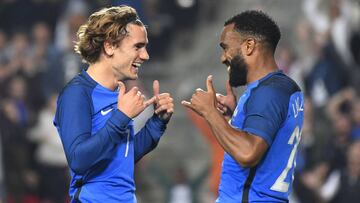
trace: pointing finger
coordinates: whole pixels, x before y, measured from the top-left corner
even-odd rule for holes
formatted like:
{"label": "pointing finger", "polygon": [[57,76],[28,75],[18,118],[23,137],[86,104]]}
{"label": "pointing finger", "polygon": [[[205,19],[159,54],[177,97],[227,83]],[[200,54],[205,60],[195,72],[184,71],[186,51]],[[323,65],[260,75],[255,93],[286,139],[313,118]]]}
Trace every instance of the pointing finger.
{"label": "pointing finger", "polygon": [[158,80],[154,80],[153,85],[153,90],[154,96],[160,95],[159,94],[159,89],[160,89]]}
{"label": "pointing finger", "polygon": [[156,97],[154,96],[148,100],[144,102],[145,107],[146,107],[152,104],[156,101]]}

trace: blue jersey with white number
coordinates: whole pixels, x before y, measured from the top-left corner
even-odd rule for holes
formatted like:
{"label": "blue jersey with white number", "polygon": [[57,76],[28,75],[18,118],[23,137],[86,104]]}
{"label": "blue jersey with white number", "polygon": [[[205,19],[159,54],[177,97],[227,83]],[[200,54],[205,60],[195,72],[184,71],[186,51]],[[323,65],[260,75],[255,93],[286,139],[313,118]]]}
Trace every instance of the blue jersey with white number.
{"label": "blue jersey with white number", "polygon": [[63,144],[70,169],[71,176],[70,191],[72,202],[79,200],[82,202],[120,202],[132,203],[136,202],[135,194],[134,175],[134,164],[137,161],[156,146],[167,125],[155,115],[147,121],[146,125],[134,136],[133,121],[123,113],[117,109],[117,104],[118,92],[110,90],[95,82],[84,70],[65,86],[58,99],[57,108],[54,124],[57,128]]}
{"label": "blue jersey with white number", "polygon": [[261,160],[255,167],[249,168],[243,167],[236,162],[229,154],[225,153],[222,168],[221,179],[219,189],[219,196],[216,202],[226,203],[253,202],[288,202],[288,197],[291,190],[294,171],[297,148],[300,141],[300,133],[302,128],[304,112],[303,108],[304,102],[303,94],[295,82],[281,72],[277,71],[269,74],[263,78],[247,85],[245,92],[240,98],[233,116],[230,123],[234,128],[247,132],[260,137],[268,144],[269,148]]}

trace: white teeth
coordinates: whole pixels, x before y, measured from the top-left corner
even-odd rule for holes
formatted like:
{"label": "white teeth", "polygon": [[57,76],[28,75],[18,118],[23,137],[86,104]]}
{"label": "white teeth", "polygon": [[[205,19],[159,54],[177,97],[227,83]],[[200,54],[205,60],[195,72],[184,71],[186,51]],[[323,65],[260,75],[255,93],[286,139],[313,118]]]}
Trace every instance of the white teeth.
{"label": "white teeth", "polygon": [[141,63],[133,63],[133,65],[139,68],[141,65]]}

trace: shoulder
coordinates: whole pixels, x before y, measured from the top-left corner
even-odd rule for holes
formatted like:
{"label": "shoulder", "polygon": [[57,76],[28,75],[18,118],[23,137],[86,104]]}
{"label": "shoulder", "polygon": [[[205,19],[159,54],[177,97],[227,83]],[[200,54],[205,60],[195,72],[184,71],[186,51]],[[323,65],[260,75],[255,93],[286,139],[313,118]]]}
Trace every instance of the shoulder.
{"label": "shoulder", "polygon": [[65,100],[70,99],[72,100],[83,99],[87,97],[90,98],[91,93],[95,87],[94,85],[89,82],[80,74],[79,74],[73,78],[62,90],[59,95],[59,100]]}
{"label": "shoulder", "polygon": [[263,80],[260,80],[258,85],[253,89],[252,89],[248,100],[245,108],[247,112],[269,112],[267,113],[281,112],[282,118],[286,115],[288,108],[290,104],[291,96],[295,93],[301,91],[297,84],[290,78],[284,74],[279,72],[268,77]]}
{"label": "shoulder", "polygon": [[258,86],[252,90],[251,95],[251,97],[259,99],[263,99],[264,101],[273,99],[279,101],[283,99],[286,101],[290,98],[292,94],[296,92],[300,92],[301,90],[297,84],[290,78],[284,74],[282,73],[276,73],[271,76],[259,82]]}
{"label": "shoulder", "polygon": [[266,90],[270,92],[268,93],[281,94],[291,95],[295,92],[301,91],[301,90],[297,84],[291,78],[280,72],[276,73],[269,77],[259,82],[258,88],[257,88],[260,92]]}

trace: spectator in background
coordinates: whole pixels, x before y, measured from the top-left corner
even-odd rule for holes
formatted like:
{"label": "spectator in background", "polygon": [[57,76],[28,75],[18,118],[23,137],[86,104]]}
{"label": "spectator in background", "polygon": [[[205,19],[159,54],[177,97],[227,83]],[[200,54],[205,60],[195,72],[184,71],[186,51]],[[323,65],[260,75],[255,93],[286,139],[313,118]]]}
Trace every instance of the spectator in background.
{"label": "spectator in background", "polygon": [[190,177],[188,170],[192,169],[186,169],[186,164],[184,163],[178,162],[174,168],[170,172],[168,177],[166,171],[162,171],[157,166],[151,163],[149,164],[150,166],[148,170],[152,176],[158,181],[160,185],[162,190],[165,191],[165,202],[174,203],[185,203],[185,202],[189,203],[193,202],[196,203],[202,200],[202,198],[199,194],[201,189],[201,187],[208,176],[209,170],[208,166],[206,166],[197,174]]}
{"label": "spectator in background", "polygon": [[[0,28],[0,66],[2,66],[4,64],[6,60],[5,51],[7,44],[7,37],[6,33],[2,30]],[[0,81],[2,77],[1,78],[1,73],[0,76]],[[1,72],[2,68],[2,67],[0,69]]]}
{"label": "spectator in background", "polygon": [[181,168],[177,168],[175,171],[174,176],[174,183],[172,187],[170,189],[170,198],[169,203],[192,203],[192,191],[188,181],[188,178],[185,169]]}
{"label": "spectator in background", "polygon": [[61,53],[62,60],[61,62],[63,74],[63,82],[66,83],[78,73],[81,69],[85,67],[80,58],[73,52],[74,41],[76,41],[76,33],[79,27],[86,22],[87,17],[89,12],[89,5],[85,1],[81,0],[75,0],[73,1],[69,1],[63,14],[59,19],[56,25],[55,31],[55,35],[54,42],[55,40],[55,45]]}
{"label": "spectator in background", "polygon": [[162,59],[166,58],[167,54],[169,54],[168,49],[171,43],[174,36],[174,20],[171,14],[172,10],[169,6],[170,2],[169,1],[149,0],[147,1],[143,1],[144,7],[144,15],[147,17],[149,26],[148,31],[150,44],[149,45],[149,51],[154,57],[158,57]]}
{"label": "spectator in background", "polygon": [[9,44],[4,51],[5,59],[5,63],[3,67],[3,78],[6,83],[8,79],[14,75],[22,72],[24,70],[22,70],[26,65],[26,59],[28,58],[29,54],[29,41],[28,37],[25,32],[21,30],[16,30],[18,31],[14,31],[14,33]]}
{"label": "spectator in background", "polygon": [[67,165],[66,159],[62,145],[56,129],[52,123],[55,114],[57,94],[52,94],[49,98],[46,106],[40,112],[38,122],[29,132],[29,140],[37,144],[37,148],[35,154],[35,159],[37,163],[39,172],[39,187],[40,197],[42,201],[52,203],[64,203],[67,195],[68,182]]}
{"label": "spectator in background", "polygon": [[307,91],[311,96],[314,102],[315,107],[322,107],[326,104],[326,100],[330,98],[332,95],[346,86],[357,81],[358,79],[358,74],[351,74],[354,70],[354,59],[352,56],[350,49],[350,38],[355,30],[359,29],[359,6],[355,1],[345,0],[339,0],[323,1],[321,5],[321,0],[306,0],[303,4],[304,13],[310,24],[315,32],[314,34],[315,38],[320,38],[325,39],[320,45],[322,51],[318,58],[313,70],[307,78]]}
{"label": "spectator in background", "polygon": [[15,76],[9,81],[8,92],[8,98],[10,102],[14,105],[16,112],[17,120],[20,125],[24,128],[28,127],[29,121],[29,110],[26,99],[27,93],[27,88],[26,83],[23,77],[19,75],[20,76]]}
{"label": "spectator in background", "polygon": [[340,180],[338,184],[338,190],[334,198],[331,202],[332,203],[347,203],[358,202],[360,199],[360,158],[359,160],[360,154],[360,141],[356,141],[350,145],[348,150],[347,151],[347,167],[342,171]]}
{"label": "spectator in background", "polygon": [[353,139],[358,139],[360,136],[360,101],[355,89],[353,88],[346,88],[338,93],[332,97],[327,106],[327,114],[330,119],[333,120],[333,123],[337,123],[336,122],[337,117],[344,116],[348,117],[350,119],[351,131],[351,137],[348,139],[355,140]]}
{"label": "spectator in background", "polygon": [[[9,71],[10,71],[7,67],[8,59],[6,55],[6,52],[8,44],[7,37],[6,33],[2,30],[0,28],[0,87],[4,87],[6,84],[7,77],[9,76]],[[5,88],[0,88],[0,98],[3,98],[4,96],[5,91],[4,93]]]}
{"label": "spectator in background", "polygon": [[27,83],[29,84],[29,91],[33,93],[29,96],[29,102],[32,106],[37,112],[45,105],[46,100],[50,97],[51,93],[60,91],[64,83],[64,75],[62,67],[62,56],[54,45],[52,41],[51,32],[49,26],[44,22],[37,22],[32,28],[32,42],[30,47],[31,53],[28,58],[28,64],[25,71],[27,79]]}
{"label": "spectator in background", "polygon": [[[352,23],[355,19],[353,7],[357,7],[351,1],[347,0],[332,0],[326,5],[325,9],[321,10],[319,5],[321,0],[306,0],[303,4],[303,9],[306,17],[311,24],[315,31],[317,35],[329,35],[329,39],[334,45],[334,49],[339,55],[341,59],[347,66],[351,66],[353,62],[353,59],[350,52],[349,43],[350,42],[349,38],[351,34],[352,30]],[[350,30],[350,32],[345,32],[345,30]]]}
{"label": "spectator in background", "polygon": [[350,81],[349,76],[347,70],[338,55],[332,43],[328,42],[321,50],[322,51],[313,68],[311,72],[307,75],[306,82],[306,91],[311,97],[316,108],[323,107],[325,106],[327,102],[334,94],[348,86]]}
{"label": "spectator in background", "polygon": [[5,184],[4,184],[7,196],[7,201],[11,201],[20,202],[25,200],[27,196],[29,191],[27,186],[28,184],[26,181],[26,176],[29,172],[31,156],[30,149],[29,150],[30,145],[26,137],[26,129],[23,125],[23,120],[19,114],[18,110],[15,103],[8,99],[2,99],[0,107],[0,135],[2,140],[1,142],[2,146],[1,147],[3,158],[4,170]]}

